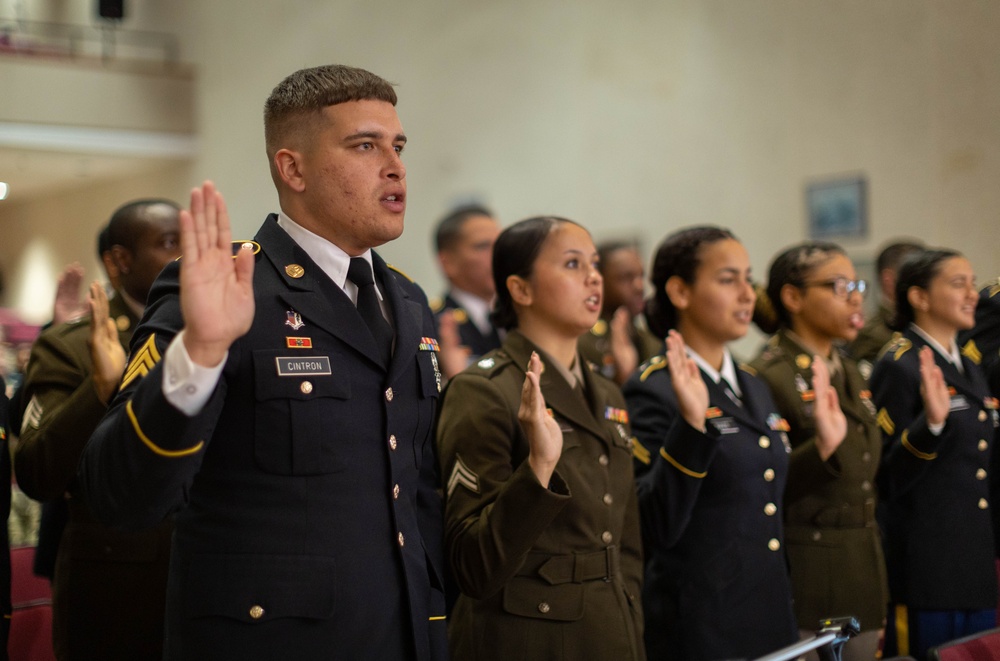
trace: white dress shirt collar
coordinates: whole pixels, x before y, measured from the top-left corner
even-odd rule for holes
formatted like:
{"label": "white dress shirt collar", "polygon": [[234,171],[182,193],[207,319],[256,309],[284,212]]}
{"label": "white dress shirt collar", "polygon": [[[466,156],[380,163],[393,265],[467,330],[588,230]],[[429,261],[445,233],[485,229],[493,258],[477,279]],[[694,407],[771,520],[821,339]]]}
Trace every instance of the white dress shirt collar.
{"label": "white dress shirt collar", "polygon": [[[310,231],[299,225],[283,212],[278,215],[278,224],[307,254],[336,285],[345,291],[354,303],[357,304],[357,286],[346,279],[351,257],[343,250],[328,240]],[[372,260],[371,250],[367,250],[360,256],[371,265]],[[376,279],[376,291],[379,301],[384,301]]]}
{"label": "white dress shirt collar", "polygon": [[469,317],[480,332],[484,335],[489,335],[494,330],[489,318],[491,308],[491,303],[475,295],[460,289],[452,287],[450,291],[451,296],[467,313]]}
{"label": "white dress shirt collar", "polygon": [[741,398],[742,394],[739,385],[734,362],[728,348],[724,348],[723,360],[721,370],[717,370],[707,363],[703,357],[689,347],[687,347],[687,352],[689,356],[716,384],[720,384],[720,379],[724,379],[737,396]]}
{"label": "white dress shirt collar", "polygon": [[938,353],[957,368],[960,373],[964,374],[964,369],[959,350],[957,344],[952,340],[950,349],[946,349],[943,345],[914,323],[911,322],[910,327],[915,333],[923,339]]}

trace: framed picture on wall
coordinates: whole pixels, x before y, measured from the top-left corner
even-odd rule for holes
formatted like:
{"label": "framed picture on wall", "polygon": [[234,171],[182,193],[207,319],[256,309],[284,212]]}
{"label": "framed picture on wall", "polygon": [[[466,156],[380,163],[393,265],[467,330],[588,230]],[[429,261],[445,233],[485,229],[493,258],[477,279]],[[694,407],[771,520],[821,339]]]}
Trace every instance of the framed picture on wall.
{"label": "framed picture on wall", "polygon": [[865,177],[860,175],[815,181],[806,186],[806,203],[810,238],[815,239],[842,238],[861,238],[866,236],[868,231],[867,204],[867,183]]}

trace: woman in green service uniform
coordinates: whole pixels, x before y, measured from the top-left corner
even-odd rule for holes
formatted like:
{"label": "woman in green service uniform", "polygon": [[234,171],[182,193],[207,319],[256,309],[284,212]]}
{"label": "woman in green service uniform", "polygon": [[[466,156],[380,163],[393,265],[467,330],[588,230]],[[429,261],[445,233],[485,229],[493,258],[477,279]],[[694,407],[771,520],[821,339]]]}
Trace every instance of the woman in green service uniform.
{"label": "woman in green service uniform", "polygon": [[[886,570],[875,512],[876,500],[875,477],[881,454],[881,438],[869,390],[855,362],[837,345],[854,340],[863,324],[862,304],[865,282],[858,279],[853,264],[840,247],[831,243],[803,243],[780,253],[771,264],[767,292],[780,327],[751,366],[770,388],[781,415],[788,421],[792,448],[785,497],[785,535],[793,588],[795,614],[802,636],[813,634],[823,618],[852,615],[860,621],[862,633],[848,642],[843,651],[845,661],[874,660],[888,600]],[[847,428],[832,428],[816,418],[813,373],[819,362],[829,373]]]}
{"label": "woman in green service uniform", "polygon": [[450,381],[445,393],[436,434],[446,492],[446,538],[448,558],[461,591],[448,629],[452,656],[457,659],[644,659],[640,604],[642,564],[638,513],[631,460],[631,435],[622,395],[611,381],[589,369],[578,356],[577,340],[595,324],[601,311],[602,282],[590,233],[573,222],[552,216],[524,220],[502,231],[494,247],[493,270],[497,293],[494,320],[509,331],[501,348],[491,352]]}

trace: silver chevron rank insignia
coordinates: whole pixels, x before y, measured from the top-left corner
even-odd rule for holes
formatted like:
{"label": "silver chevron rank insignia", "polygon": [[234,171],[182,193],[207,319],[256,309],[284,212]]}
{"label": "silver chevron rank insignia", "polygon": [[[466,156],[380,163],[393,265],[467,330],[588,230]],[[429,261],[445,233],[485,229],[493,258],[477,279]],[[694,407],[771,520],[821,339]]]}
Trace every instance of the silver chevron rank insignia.
{"label": "silver chevron rank insignia", "polygon": [[447,496],[450,497],[454,491],[459,485],[463,486],[473,493],[478,495],[480,492],[478,475],[466,466],[460,456],[456,454],[456,460],[447,484]]}

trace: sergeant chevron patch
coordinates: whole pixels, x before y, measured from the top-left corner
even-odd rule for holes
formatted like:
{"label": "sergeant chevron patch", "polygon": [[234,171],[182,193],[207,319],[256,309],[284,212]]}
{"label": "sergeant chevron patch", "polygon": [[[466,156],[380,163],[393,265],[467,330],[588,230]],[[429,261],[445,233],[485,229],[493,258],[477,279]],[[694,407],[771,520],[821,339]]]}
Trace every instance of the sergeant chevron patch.
{"label": "sergeant chevron patch", "polygon": [[466,466],[460,456],[456,454],[456,461],[447,484],[447,496],[450,498],[454,491],[459,485],[463,486],[475,494],[480,495],[479,480],[479,476]]}
{"label": "sergeant chevron patch", "polygon": [[37,396],[33,396],[24,411],[21,428],[21,434],[23,435],[25,431],[29,426],[35,429],[39,429],[43,409],[38,400]]}
{"label": "sergeant chevron patch", "polygon": [[133,381],[146,375],[161,359],[155,344],[155,333],[150,335],[146,341],[140,348],[130,362],[124,374],[120,389],[124,389]]}

